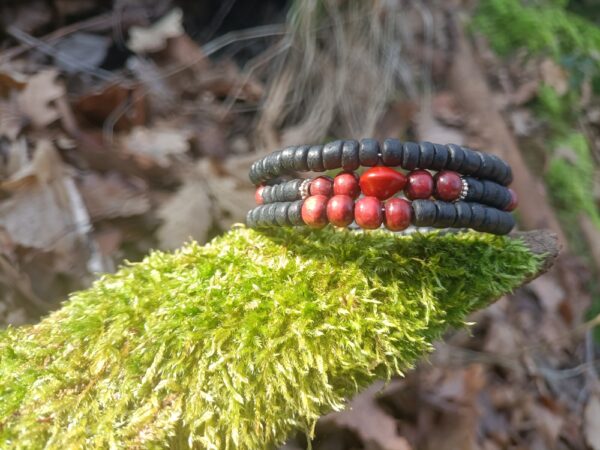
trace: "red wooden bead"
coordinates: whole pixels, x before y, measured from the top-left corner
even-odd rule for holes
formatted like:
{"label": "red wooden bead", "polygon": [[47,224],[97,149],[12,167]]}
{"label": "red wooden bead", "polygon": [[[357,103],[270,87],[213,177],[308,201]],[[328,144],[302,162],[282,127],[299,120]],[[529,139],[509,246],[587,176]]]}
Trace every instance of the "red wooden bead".
{"label": "red wooden bead", "polygon": [[354,219],[354,202],[353,198],[347,195],[335,195],[330,198],[327,204],[327,217],[329,222],[338,227],[345,227],[352,223]]}
{"label": "red wooden bead", "polygon": [[321,176],[314,179],[310,182],[309,191],[310,195],[324,195],[328,197],[332,196],[333,190],[333,182],[330,177]]}
{"label": "red wooden bead", "polygon": [[404,174],[386,166],[375,166],[365,171],[360,177],[359,183],[364,195],[376,197],[380,200],[384,200],[392,196],[396,193],[403,189],[406,184],[407,180]]}
{"label": "red wooden bead", "polygon": [[410,200],[421,199],[427,199],[433,194],[434,183],[432,175],[426,170],[416,170],[409,173],[407,184],[405,190],[405,194]]}
{"label": "red wooden bead", "polygon": [[380,227],[383,221],[382,203],[379,199],[373,196],[369,196],[359,199],[355,204],[354,215],[356,223],[362,228],[367,229],[375,229]]}
{"label": "red wooden bead", "polygon": [[385,214],[384,221],[386,228],[392,231],[400,231],[405,229],[410,225],[412,216],[412,208],[410,202],[401,198],[391,198],[385,202]]}
{"label": "red wooden bead", "polygon": [[460,195],[462,187],[462,183],[460,175],[457,172],[445,170],[437,173],[434,178],[435,184],[435,197],[441,200],[448,201],[452,201],[458,199]]}
{"label": "red wooden bead", "polygon": [[361,191],[357,177],[353,172],[346,172],[337,175],[333,181],[333,191],[335,195],[345,195],[349,196],[354,199],[358,197]]}
{"label": "red wooden bead", "polygon": [[258,205],[262,205],[264,202],[264,200],[262,196],[262,193],[264,189],[264,186],[260,186],[256,189],[255,196],[255,200]]}
{"label": "red wooden bead", "polygon": [[322,228],[328,223],[327,216],[327,209],[328,197],[321,195],[313,195],[315,196],[310,196],[305,199],[301,211],[301,215],[304,222],[311,228]]}
{"label": "red wooden bead", "polygon": [[513,211],[518,205],[518,197],[516,193],[513,189],[509,188],[507,189],[509,190],[511,197],[511,201],[507,207],[504,209],[507,211]]}

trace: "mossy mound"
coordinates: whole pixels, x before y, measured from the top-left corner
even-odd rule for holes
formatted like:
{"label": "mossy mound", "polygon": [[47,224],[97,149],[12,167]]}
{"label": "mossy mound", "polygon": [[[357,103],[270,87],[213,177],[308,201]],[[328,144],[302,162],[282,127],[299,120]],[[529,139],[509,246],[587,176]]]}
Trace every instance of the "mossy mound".
{"label": "mossy mound", "polygon": [[75,294],[61,308],[37,325],[0,332],[0,448],[155,448],[270,449],[296,429],[310,433],[318,415],[344,407],[344,400],[376,378],[388,378],[406,368],[432,348],[431,343],[449,326],[462,326],[466,315],[515,287],[537,270],[541,262],[520,240],[473,233],[399,236],[383,231],[356,233],[326,229],[320,231],[280,229],[266,235],[240,226],[203,247],[191,242],[175,253],[154,252],[140,263],[127,265],[113,275],[105,275],[89,289]]}

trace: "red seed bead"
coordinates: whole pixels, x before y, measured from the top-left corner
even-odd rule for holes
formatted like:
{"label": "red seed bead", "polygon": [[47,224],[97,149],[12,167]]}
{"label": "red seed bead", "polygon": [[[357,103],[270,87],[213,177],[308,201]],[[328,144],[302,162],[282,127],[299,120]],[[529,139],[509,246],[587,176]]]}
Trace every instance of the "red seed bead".
{"label": "red seed bead", "polygon": [[511,200],[510,202],[505,209],[507,211],[512,211],[516,209],[518,205],[518,197],[516,193],[513,189],[509,188],[508,189],[511,196]]}
{"label": "red seed bead", "polygon": [[354,213],[355,221],[361,228],[368,229],[375,229],[380,227],[383,221],[382,203],[378,198],[371,196],[360,198],[355,204]]}
{"label": "red seed bead", "polygon": [[353,198],[347,195],[335,195],[330,198],[327,204],[327,217],[329,222],[338,227],[345,227],[352,223],[354,219],[354,202]]}
{"label": "red seed bead", "polygon": [[303,220],[310,228],[322,228],[328,223],[327,216],[327,209],[328,197],[321,195],[314,195],[306,198],[302,205],[301,214]]}
{"label": "red seed bead", "polygon": [[380,200],[384,200],[392,196],[403,189],[406,185],[407,179],[404,174],[386,166],[376,166],[365,171],[360,177],[359,183],[363,193],[366,196],[373,196]]}
{"label": "red seed bead", "polygon": [[264,202],[264,200],[262,196],[262,193],[264,189],[264,186],[260,186],[256,189],[255,196],[255,200],[258,205],[262,205]]}
{"label": "red seed bead", "polygon": [[426,170],[416,170],[409,173],[408,180],[405,190],[405,194],[410,200],[421,199],[427,199],[433,194],[434,183],[432,175]]}
{"label": "red seed bead", "polygon": [[412,216],[412,208],[410,202],[404,199],[395,197],[390,199],[385,202],[385,214],[384,221],[386,228],[392,231],[400,231],[405,229],[410,225]]}
{"label": "red seed bead", "polygon": [[435,197],[440,200],[449,201],[453,201],[459,198],[462,187],[462,181],[460,176],[457,172],[445,170],[437,173],[434,178],[435,184]]}
{"label": "red seed bead", "polygon": [[314,179],[310,182],[309,191],[310,195],[323,195],[331,198],[333,191],[333,182],[330,177],[321,176]]}
{"label": "red seed bead", "polygon": [[357,177],[354,173],[349,172],[345,172],[337,175],[333,181],[333,191],[335,195],[345,195],[355,199],[359,196],[361,191]]}

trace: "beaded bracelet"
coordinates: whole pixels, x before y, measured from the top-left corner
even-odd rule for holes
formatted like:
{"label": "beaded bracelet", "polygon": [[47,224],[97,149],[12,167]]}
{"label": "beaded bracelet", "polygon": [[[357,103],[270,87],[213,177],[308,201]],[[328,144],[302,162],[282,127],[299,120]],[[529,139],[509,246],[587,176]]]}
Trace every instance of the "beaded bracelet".
{"label": "beaded bracelet", "polygon": [[414,143],[410,142],[403,143],[396,139],[386,139],[381,147],[375,139],[364,139],[359,142],[354,140],[336,140],[325,145],[303,146],[292,146],[272,153],[254,163],[251,167],[249,175],[251,181],[257,185],[270,179],[303,171],[313,171],[318,172],[340,168],[346,171],[353,171],[362,166],[376,166],[380,164],[390,167],[400,167],[407,170],[424,169],[439,171],[448,170],[459,172],[464,175],[493,181],[507,187],[512,182],[512,172],[510,166],[498,157],[453,144],[444,145],[427,142]]}
{"label": "beaded bracelet", "polygon": [[502,235],[509,233],[515,224],[513,216],[508,212],[482,205],[463,201],[449,202],[422,199],[410,201],[399,197],[392,198],[383,203],[375,197],[363,197],[355,201],[349,196],[335,196],[330,198],[319,194],[304,199],[288,202],[276,202],[257,206],[248,212],[246,219],[247,225],[254,228],[277,226],[292,226],[307,225],[313,228],[321,228],[330,223],[336,226],[345,227],[354,222],[363,229],[377,229],[383,224],[391,231],[403,231],[411,225],[422,227],[447,228],[470,228],[478,231]]}
{"label": "beaded bracelet", "polygon": [[444,170],[433,176],[426,170],[411,171],[407,176],[393,169],[381,166],[368,169],[359,178],[355,173],[343,172],[333,178],[322,176],[312,178],[287,180],[279,184],[259,186],[256,191],[255,198],[257,204],[264,204],[304,199],[310,195],[348,195],[355,199],[362,193],[367,196],[372,196],[384,200],[403,190],[406,197],[411,200],[431,198],[432,194],[436,199],[444,201],[462,200],[479,203],[507,211],[513,211],[517,205],[517,196],[513,190],[491,181],[462,176],[456,172]]}

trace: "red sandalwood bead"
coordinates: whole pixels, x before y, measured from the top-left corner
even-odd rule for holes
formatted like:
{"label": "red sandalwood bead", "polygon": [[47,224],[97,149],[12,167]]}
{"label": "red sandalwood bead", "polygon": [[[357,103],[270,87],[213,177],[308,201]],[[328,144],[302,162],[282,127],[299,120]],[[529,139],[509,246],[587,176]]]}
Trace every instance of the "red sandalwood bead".
{"label": "red sandalwood bead", "polygon": [[434,183],[432,175],[426,170],[415,170],[409,173],[407,184],[405,188],[405,194],[410,200],[421,199],[427,199],[433,194]]}
{"label": "red sandalwood bead", "polygon": [[379,199],[373,196],[369,196],[359,199],[355,204],[354,213],[355,221],[361,228],[368,229],[375,229],[380,227],[383,221],[382,203]]}
{"label": "red sandalwood bead", "polygon": [[511,196],[511,200],[510,202],[505,209],[507,211],[513,211],[518,205],[518,197],[516,193],[513,189],[509,188],[508,189],[509,191]]}
{"label": "red sandalwood bead", "polygon": [[311,228],[322,228],[328,223],[327,216],[327,209],[328,197],[321,195],[314,195],[306,198],[302,206],[301,215],[304,222]]}
{"label": "red sandalwood bead", "polygon": [[354,219],[354,202],[353,198],[347,195],[335,195],[330,198],[327,204],[327,217],[329,222],[338,227],[345,227],[352,223]]}
{"label": "red sandalwood bead", "polygon": [[314,179],[310,182],[309,191],[310,195],[323,195],[331,198],[333,191],[333,182],[330,177],[321,176]]}
{"label": "red sandalwood bead", "polygon": [[407,179],[404,174],[386,166],[376,166],[367,170],[361,175],[359,183],[363,193],[366,196],[373,196],[380,200],[384,200],[392,196],[403,189],[406,185]]}
{"label": "red sandalwood bead", "polygon": [[349,196],[354,199],[360,195],[360,188],[359,183],[357,177],[354,173],[346,172],[337,175],[333,181],[333,191],[335,195],[344,195]]}
{"label": "red sandalwood bead", "polygon": [[445,170],[437,173],[434,178],[435,184],[435,197],[440,200],[449,201],[453,201],[459,198],[462,187],[462,183],[460,175],[457,172]]}
{"label": "red sandalwood bead", "polygon": [[255,196],[255,200],[258,205],[262,205],[264,202],[264,200],[262,196],[262,193],[264,189],[264,186],[260,186],[256,189]]}
{"label": "red sandalwood bead", "polygon": [[410,202],[401,198],[391,198],[385,202],[385,214],[384,221],[386,228],[392,231],[400,231],[405,229],[410,225],[412,216],[412,208]]}

